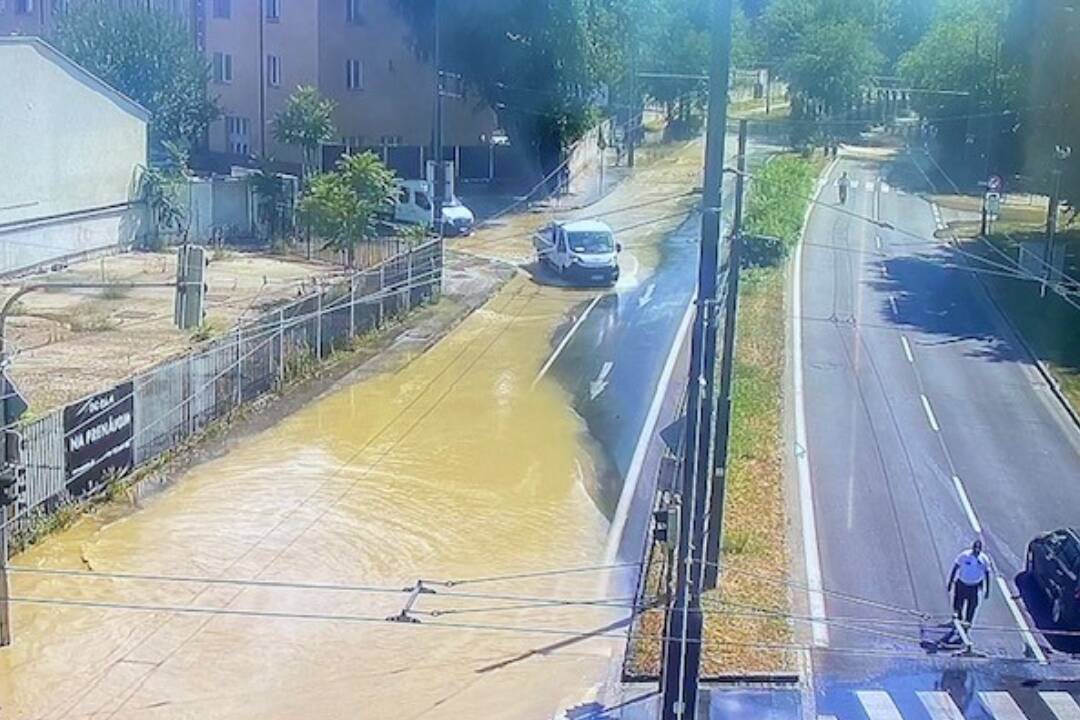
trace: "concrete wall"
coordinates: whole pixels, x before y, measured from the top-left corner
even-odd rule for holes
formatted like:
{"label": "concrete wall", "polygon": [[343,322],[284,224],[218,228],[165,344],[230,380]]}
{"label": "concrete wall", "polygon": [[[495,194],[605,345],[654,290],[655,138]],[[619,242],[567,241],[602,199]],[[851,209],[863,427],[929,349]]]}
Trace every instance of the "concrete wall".
{"label": "concrete wall", "polygon": [[136,240],[142,226],[142,209],[136,205],[42,222],[19,223],[0,228],[0,275],[51,263],[62,258],[81,255],[97,250],[129,248]]}

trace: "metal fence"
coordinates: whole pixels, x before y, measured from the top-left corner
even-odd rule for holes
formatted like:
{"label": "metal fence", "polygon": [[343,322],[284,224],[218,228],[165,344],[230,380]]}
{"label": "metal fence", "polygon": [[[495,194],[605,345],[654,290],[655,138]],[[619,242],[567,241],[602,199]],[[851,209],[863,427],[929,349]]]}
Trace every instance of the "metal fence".
{"label": "metal fence", "polygon": [[306,367],[351,344],[352,340],[434,299],[440,294],[443,272],[443,245],[437,240],[403,252],[372,268],[362,271],[242,325],[176,359],[166,361],[114,387],[79,400],[21,427],[22,455],[27,478],[6,528],[15,540],[14,547],[40,522],[70,502],[86,499],[107,487],[111,481],[158,459],[237,408],[281,386]]}

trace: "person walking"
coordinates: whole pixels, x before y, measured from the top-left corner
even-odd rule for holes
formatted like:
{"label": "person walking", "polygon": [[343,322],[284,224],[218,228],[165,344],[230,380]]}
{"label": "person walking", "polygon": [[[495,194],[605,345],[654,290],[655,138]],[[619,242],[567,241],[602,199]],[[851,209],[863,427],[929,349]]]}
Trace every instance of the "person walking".
{"label": "person walking", "polygon": [[983,542],[979,539],[975,539],[970,549],[965,550],[959,554],[955,561],[948,580],[947,589],[952,595],[953,617],[960,622],[966,631],[970,629],[979,603],[980,589],[984,599],[988,599],[994,572],[992,560],[983,550]]}
{"label": "person walking", "polygon": [[847,172],[845,170],[841,175],[837,182],[840,204],[846,204],[848,193],[850,186],[850,179]]}

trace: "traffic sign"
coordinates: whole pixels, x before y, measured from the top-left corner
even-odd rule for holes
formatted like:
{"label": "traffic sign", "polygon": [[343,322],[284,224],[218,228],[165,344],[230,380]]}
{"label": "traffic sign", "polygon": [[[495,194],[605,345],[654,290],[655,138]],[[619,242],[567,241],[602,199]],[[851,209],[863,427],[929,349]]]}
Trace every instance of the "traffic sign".
{"label": "traffic sign", "polygon": [[1003,185],[1002,177],[995,175],[991,175],[987,181],[987,187],[990,192],[1000,192]]}

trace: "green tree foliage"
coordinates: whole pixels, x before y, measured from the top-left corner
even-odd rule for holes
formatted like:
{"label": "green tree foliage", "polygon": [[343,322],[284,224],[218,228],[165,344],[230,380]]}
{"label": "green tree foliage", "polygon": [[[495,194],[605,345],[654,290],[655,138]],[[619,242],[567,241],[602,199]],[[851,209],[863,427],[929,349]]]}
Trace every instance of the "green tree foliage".
{"label": "green tree foliage", "polygon": [[872,75],[882,67],[884,58],[875,42],[880,13],[880,5],[864,0],[775,0],[764,12],[761,23],[762,42],[779,74],[788,81],[793,93],[803,101],[796,104],[796,111],[805,106],[822,106],[826,113],[843,110],[854,101],[860,90],[868,85]]}
{"label": "green tree foliage", "polygon": [[322,97],[317,88],[310,86],[300,86],[289,98],[286,105],[275,117],[272,122],[273,133],[276,140],[284,144],[300,148],[303,154],[303,162],[305,179],[317,169],[319,148],[321,144],[330,142],[336,134],[333,116],[335,105],[331,100]]}
{"label": "green tree foliage", "polygon": [[[443,70],[460,74],[468,86],[497,111],[501,123],[517,146],[531,148],[543,165],[551,165],[564,147],[583,135],[596,120],[594,100],[598,92],[621,78],[627,21],[627,4],[621,0],[438,0],[440,8]],[[434,37],[433,24],[435,0],[398,0],[398,6],[410,25],[418,54],[430,60]]]}
{"label": "green tree foliage", "polygon": [[377,237],[379,217],[391,208],[397,191],[397,178],[372,152],[342,157],[334,172],[319,174],[312,179],[299,203],[298,212],[301,221],[310,227],[324,243],[324,247],[346,252],[349,266],[353,264],[357,245],[362,242],[368,242]]}
{"label": "green tree foliage", "polygon": [[209,68],[193,44],[188,32],[173,16],[160,10],[141,7],[117,6],[113,3],[80,3],[62,15],[57,26],[55,41],[60,50],[106,82],[145,107],[152,113],[152,139],[158,143],[168,141],[189,147],[197,142],[220,113],[217,103],[208,95]]}

